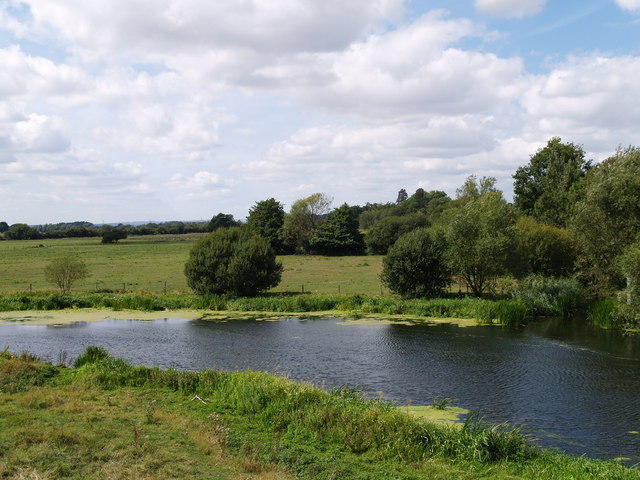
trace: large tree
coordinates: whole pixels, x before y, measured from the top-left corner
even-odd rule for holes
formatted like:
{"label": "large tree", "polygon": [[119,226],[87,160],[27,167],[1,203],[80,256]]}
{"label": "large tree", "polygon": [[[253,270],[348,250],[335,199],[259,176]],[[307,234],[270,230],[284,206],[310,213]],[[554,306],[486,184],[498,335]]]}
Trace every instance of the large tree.
{"label": "large tree", "polygon": [[221,228],[201,238],[192,248],[185,266],[185,273],[188,285],[199,295],[218,294],[237,296],[254,296],[278,284],[283,270],[282,264],[276,261],[276,256],[268,241],[247,228],[235,227],[231,228]]}
{"label": "large tree", "polygon": [[570,192],[572,186],[583,177],[591,167],[591,161],[585,161],[585,153],[582,147],[571,143],[563,143],[559,137],[553,137],[544,148],[538,150],[530,159],[528,164],[519,168],[513,176],[514,180],[514,203],[520,211],[540,221],[562,227],[566,225],[571,213],[572,199]]}
{"label": "large tree", "polygon": [[554,277],[560,277],[572,274],[575,264],[577,249],[575,238],[569,230],[551,225],[538,222],[534,218],[523,216],[516,221],[516,242],[518,254],[519,266],[518,272],[520,275],[537,274]]}
{"label": "large tree", "polygon": [[574,209],[575,213],[570,223],[571,227],[580,247],[580,255],[578,259],[578,267],[581,274],[598,291],[614,290],[624,285],[624,280],[617,259],[629,245],[637,241],[640,235],[640,148],[630,147],[616,153],[592,169],[578,186],[580,194]]}
{"label": "large tree", "polygon": [[377,222],[366,232],[365,239],[369,253],[383,255],[385,255],[390,247],[403,235],[418,228],[425,227],[429,225],[426,215],[419,213],[414,213],[401,216],[390,216],[382,218]]}
{"label": "large tree", "polygon": [[308,197],[295,201],[291,207],[290,211],[285,217],[281,235],[283,243],[292,250],[299,253],[308,253],[310,239],[315,231],[325,219],[330,210],[333,199],[323,193],[314,193]]}
{"label": "large tree", "polygon": [[516,217],[513,207],[505,202],[500,192],[489,192],[469,200],[453,217],[447,228],[448,254],[449,264],[453,272],[461,278],[475,295],[481,295],[498,276],[506,274],[512,270],[514,261],[514,228]]}
{"label": "large tree", "polygon": [[364,239],[358,228],[358,221],[352,208],[345,203],[336,209],[330,214],[325,222],[321,224],[310,239],[310,248],[313,253],[325,255],[354,255],[363,254],[365,249]]}
{"label": "large tree", "polygon": [[268,200],[259,201],[249,210],[249,214],[247,218],[247,226],[254,232],[267,239],[273,249],[277,253],[281,253],[282,249],[281,232],[284,222],[285,212],[282,204],[273,198],[266,199]]}
{"label": "large tree", "polygon": [[239,224],[234,218],[232,214],[217,213],[210,221],[207,226],[207,231],[212,232],[220,228],[228,228],[236,226],[239,226]]}
{"label": "large tree", "polygon": [[383,271],[381,275],[381,281],[392,291],[406,298],[424,298],[439,296],[450,282],[451,274],[446,261],[446,244],[443,236],[435,235],[425,228],[421,228],[401,236],[389,250],[383,261]]}

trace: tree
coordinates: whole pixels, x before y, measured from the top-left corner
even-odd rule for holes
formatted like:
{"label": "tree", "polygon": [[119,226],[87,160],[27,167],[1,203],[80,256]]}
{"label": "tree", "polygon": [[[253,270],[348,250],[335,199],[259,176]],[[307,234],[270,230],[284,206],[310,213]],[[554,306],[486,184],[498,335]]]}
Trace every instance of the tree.
{"label": "tree", "polygon": [[544,148],[540,149],[531,158],[528,164],[519,168],[513,176],[514,180],[514,203],[521,212],[532,217],[541,222],[548,223],[561,227],[565,226],[570,216],[572,205],[570,191],[572,186],[582,178],[591,167],[591,162],[584,159],[585,153],[581,146],[570,143],[563,143],[559,137],[553,137]]}
{"label": "tree", "polygon": [[249,215],[247,218],[247,225],[252,231],[268,240],[271,246],[276,253],[282,252],[282,242],[280,236],[284,221],[285,212],[282,204],[273,198],[257,202],[249,211]]}
{"label": "tree", "polygon": [[466,200],[477,198],[486,193],[497,192],[495,185],[496,183],[496,178],[492,177],[482,177],[479,181],[475,174],[472,174],[466,179],[464,184],[456,190],[456,198]]}
{"label": "tree", "polygon": [[531,217],[523,216],[517,220],[515,227],[515,235],[519,260],[521,261],[520,270],[520,275],[535,274],[556,277],[566,276],[572,273],[574,268],[577,250],[575,239],[569,230],[546,224],[539,223]]}
{"label": "tree", "polygon": [[437,236],[424,227],[402,235],[389,250],[383,261],[383,271],[381,275],[381,281],[392,291],[406,298],[424,298],[435,297],[441,294],[450,281],[451,274],[446,261],[446,245],[443,236]]}
{"label": "tree", "polygon": [[364,253],[365,246],[363,237],[358,228],[358,221],[352,209],[346,203],[333,211],[328,217],[326,221],[319,226],[313,235],[310,240],[310,248],[312,252],[323,255],[356,255]]}
{"label": "tree", "polygon": [[102,238],[101,243],[105,244],[109,244],[118,243],[118,241],[122,239],[126,239],[128,235],[127,231],[122,228],[113,228],[108,226],[103,228],[102,234]]}
{"label": "tree", "polygon": [[208,232],[212,232],[220,228],[228,228],[236,226],[239,226],[239,222],[235,220],[232,214],[219,213],[213,217],[208,224],[207,229]]}
{"label": "tree", "polygon": [[9,228],[9,224],[8,226],[7,222],[2,221],[1,223],[0,221],[0,234],[6,232]]}
{"label": "tree", "polygon": [[580,253],[578,257],[578,269],[581,277],[590,283],[593,289],[601,293],[621,288],[625,283],[617,260],[626,248],[637,240],[640,234],[640,148],[630,147],[624,150],[620,149],[613,155],[589,171],[584,179],[575,188],[580,194],[574,208],[574,214],[569,225],[578,243]]}
{"label": "tree", "polygon": [[221,228],[201,238],[192,248],[185,266],[185,274],[188,284],[198,295],[219,294],[238,296],[254,296],[277,285],[280,281],[283,268],[281,263],[276,261],[276,256],[268,241],[248,228],[240,227]]}
{"label": "tree", "polygon": [[69,292],[76,281],[84,279],[89,276],[89,272],[85,263],[81,260],[77,258],[68,256],[55,259],[45,266],[44,273],[45,279],[49,282],[53,283],[64,293]]}
{"label": "tree", "polygon": [[22,223],[14,224],[4,233],[5,239],[12,240],[22,240],[37,239],[41,238],[41,234],[34,228]]}
{"label": "tree", "polygon": [[396,201],[396,204],[399,204],[407,200],[408,199],[408,195],[407,191],[403,188],[399,190]]}
{"label": "tree", "polygon": [[314,193],[308,197],[295,201],[291,207],[290,211],[285,217],[281,236],[284,244],[294,251],[301,253],[308,253],[310,240],[314,232],[326,218],[333,200],[332,198],[323,193]]}
{"label": "tree", "polygon": [[514,243],[514,227],[516,216],[514,209],[503,200],[501,192],[490,192],[471,199],[455,214],[447,228],[448,259],[451,270],[462,279],[475,295],[480,296],[498,276],[506,274],[513,268],[515,252]]}
{"label": "tree", "polygon": [[373,254],[385,255],[390,247],[395,243],[398,238],[404,234],[421,227],[426,227],[429,223],[426,216],[421,213],[414,213],[402,216],[391,216],[382,218],[377,222],[366,232],[365,239],[368,251]]}

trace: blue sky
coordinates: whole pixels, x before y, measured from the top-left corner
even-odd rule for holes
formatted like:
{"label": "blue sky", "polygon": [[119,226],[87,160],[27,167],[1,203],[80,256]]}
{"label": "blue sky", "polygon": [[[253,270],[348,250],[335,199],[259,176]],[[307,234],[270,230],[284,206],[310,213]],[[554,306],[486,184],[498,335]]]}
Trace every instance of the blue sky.
{"label": "blue sky", "polygon": [[333,197],[334,204],[394,201],[399,189],[440,189],[452,195],[469,174],[494,176],[509,199],[513,172],[553,136],[581,145],[595,162],[607,158],[618,146],[637,145],[640,105],[640,0],[463,0],[459,1],[397,0],[217,0],[0,0],[0,220],[33,224],[80,220],[95,222],[208,219],[222,211],[243,219],[254,202],[274,196],[288,208],[296,199],[321,191]]}

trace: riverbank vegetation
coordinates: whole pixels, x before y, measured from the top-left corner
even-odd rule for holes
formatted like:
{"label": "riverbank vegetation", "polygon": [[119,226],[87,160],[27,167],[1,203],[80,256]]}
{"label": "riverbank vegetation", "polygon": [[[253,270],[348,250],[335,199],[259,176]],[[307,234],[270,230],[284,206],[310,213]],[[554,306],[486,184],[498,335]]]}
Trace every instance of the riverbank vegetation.
{"label": "riverbank vegetation", "polygon": [[180,371],[131,366],[97,347],[90,347],[75,362],[74,368],[43,363],[29,355],[0,352],[0,478],[228,478],[283,479],[290,478],[321,479],[339,478],[362,479],[474,479],[639,479],[640,472],[613,463],[568,456],[533,448],[517,430],[486,426],[471,420],[459,428],[436,425],[410,415],[381,400],[366,399],[359,392],[344,388],[326,392],[313,386],[258,372]]}
{"label": "riverbank vegetation", "polygon": [[187,310],[238,312],[270,312],[301,316],[311,313],[331,314],[350,318],[373,314],[421,318],[460,319],[472,319],[480,323],[519,326],[531,319],[544,315],[554,316],[570,314],[582,301],[579,294],[572,296],[568,290],[549,288],[544,294],[513,290],[512,298],[492,299],[470,297],[425,299],[401,299],[387,296],[295,294],[271,294],[254,297],[228,297],[219,295],[163,294],[141,293],[80,293],[38,292],[0,295],[0,311],[54,310],[91,308],[98,309],[156,311],[173,310]]}

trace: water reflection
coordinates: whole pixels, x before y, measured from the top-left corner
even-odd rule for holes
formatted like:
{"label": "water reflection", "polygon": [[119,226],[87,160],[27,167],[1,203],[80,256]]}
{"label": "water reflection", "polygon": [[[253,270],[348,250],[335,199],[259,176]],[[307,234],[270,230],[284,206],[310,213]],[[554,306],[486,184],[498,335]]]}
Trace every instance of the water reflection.
{"label": "water reflection", "polygon": [[583,323],[550,321],[521,330],[486,327],[375,325],[340,325],[339,320],[310,320],[284,319],[278,322],[241,321],[225,323],[166,319],[158,321],[108,320],[96,323],[80,322],[63,327],[0,326],[0,348],[7,346],[12,351],[28,350],[55,362],[64,351],[70,357],[76,357],[89,345],[98,345],[134,363],[194,370],[206,368],[241,370],[249,368],[275,372],[328,387],[347,385],[360,387],[373,396],[382,393],[385,398],[403,404],[430,404],[434,397],[454,397],[457,404],[476,411],[490,421],[523,424],[526,432],[539,439],[542,445],[557,447],[575,454],[610,458],[624,456],[640,462],[640,436],[627,432],[640,430],[640,343],[638,338],[590,328]]}

